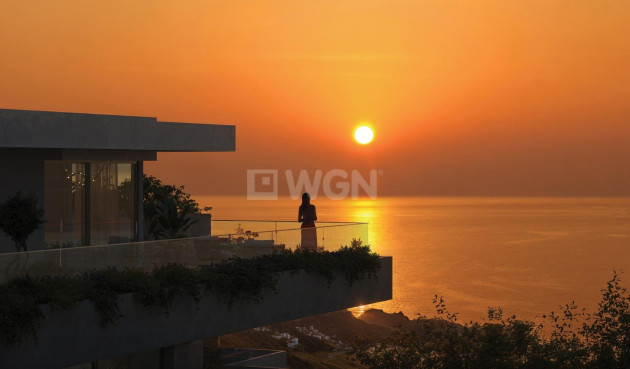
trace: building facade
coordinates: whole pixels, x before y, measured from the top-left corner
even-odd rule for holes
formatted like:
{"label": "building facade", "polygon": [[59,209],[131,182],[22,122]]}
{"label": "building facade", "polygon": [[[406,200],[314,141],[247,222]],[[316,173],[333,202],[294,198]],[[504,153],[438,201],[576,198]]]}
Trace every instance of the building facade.
{"label": "building facade", "polygon": [[[18,192],[33,193],[45,210],[45,225],[27,239],[30,252],[17,252],[9,239],[0,236],[1,277],[4,282],[13,276],[36,270],[41,275],[56,275],[48,270],[78,272],[76,268],[65,269],[66,265],[94,268],[119,267],[141,267],[147,259],[187,265],[198,255],[223,255],[225,249],[208,247],[212,237],[142,242],[143,228],[142,199],[143,162],[157,159],[157,152],[186,151],[235,151],[235,127],[230,125],[197,124],[160,122],[156,118],[13,110],[0,110],[0,202]],[[169,315],[145,309],[129,294],[118,296],[122,316],[116,325],[103,327],[98,313],[90,302],[84,301],[69,310],[44,309],[45,318],[38,330],[38,340],[26,342],[16,347],[0,343],[0,368],[66,368],[79,369],[103,367],[121,357],[128,363],[127,368],[201,369],[203,365],[203,339],[242,330],[390,299],[392,295],[392,258],[380,259],[381,267],[377,277],[349,283],[341,275],[334,282],[303,272],[282,274],[275,291],[268,291],[260,303],[238,301],[231,305],[206,290],[198,306],[189,299],[179,299],[174,302]]]}
{"label": "building facade", "polygon": [[[155,118],[141,117],[13,110],[0,109],[0,171],[4,174],[0,183],[0,202],[20,191],[34,193],[45,211],[45,225],[31,236],[27,242],[30,250],[60,247],[113,244],[142,240],[142,184],[143,162],[157,160],[157,152],[193,152],[234,151],[236,138],[234,125],[199,124],[160,122]],[[15,251],[11,241],[2,236],[0,240],[0,252]]]}

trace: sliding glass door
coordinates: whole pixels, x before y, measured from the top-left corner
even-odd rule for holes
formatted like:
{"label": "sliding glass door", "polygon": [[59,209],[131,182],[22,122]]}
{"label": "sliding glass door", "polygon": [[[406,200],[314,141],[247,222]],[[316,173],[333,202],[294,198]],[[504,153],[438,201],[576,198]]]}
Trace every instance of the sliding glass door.
{"label": "sliding glass door", "polygon": [[85,165],[80,163],[56,162],[46,162],[45,167],[45,222],[45,240],[47,248],[54,248],[86,245],[85,230]]}
{"label": "sliding glass door", "polygon": [[136,189],[137,183],[135,162],[92,162],[80,163],[61,161],[47,161],[45,165],[45,240],[48,248],[80,246],[85,245],[101,245],[134,241],[136,233]]}
{"label": "sliding glass door", "polygon": [[134,163],[93,162],[91,166],[90,201],[90,220],[91,224],[90,237],[92,245],[98,245],[130,242],[134,240],[135,229],[134,214]]}

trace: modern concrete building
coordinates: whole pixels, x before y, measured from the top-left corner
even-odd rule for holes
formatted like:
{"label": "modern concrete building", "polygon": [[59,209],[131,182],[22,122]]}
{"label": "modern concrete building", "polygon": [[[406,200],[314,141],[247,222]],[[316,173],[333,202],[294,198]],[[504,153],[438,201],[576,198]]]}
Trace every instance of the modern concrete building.
{"label": "modern concrete building", "polygon": [[[159,151],[235,151],[235,126],[160,122],[156,118],[9,110],[0,111],[0,202],[18,191],[34,193],[45,209],[46,225],[28,239],[29,252],[16,252],[10,240],[0,237],[0,283],[23,273],[50,275],[103,267],[134,268],[149,268],[160,263],[201,264],[227,257],[237,248],[241,253],[249,247],[250,256],[265,252],[260,246],[234,245],[215,246],[212,237],[142,242],[142,185],[143,161],[156,160]],[[236,302],[231,306],[206,291],[198,306],[184,298],[174,302],[169,315],[145,309],[129,295],[119,296],[122,318],[116,325],[104,327],[100,323],[100,316],[90,302],[84,301],[76,308],[59,311],[44,307],[44,319],[38,331],[38,340],[11,347],[0,339],[0,368],[107,368],[109,364],[125,362],[122,368],[141,368],[201,369],[203,365],[203,339],[270,324],[391,299],[392,293],[392,258],[382,258],[378,278],[356,281],[350,286],[342,275],[331,283],[326,278],[306,273],[285,273],[280,279],[275,292],[268,292],[260,303]]]}
{"label": "modern concrete building", "polygon": [[[155,118],[145,117],[11,110],[0,109],[0,173],[0,202],[19,191],[35,193],[45,211],[46,224],[27,239],[29,250],[43,249],[47,246],[71,245],[76,246],[109,244],[142,240],[142,205],[141,201],[143,162],[157,160],[157,152],[235,151],[235,125],[197,124],[161,122]],[[0,236],[0,252],[15,252],[13,244],[5,236]]]}

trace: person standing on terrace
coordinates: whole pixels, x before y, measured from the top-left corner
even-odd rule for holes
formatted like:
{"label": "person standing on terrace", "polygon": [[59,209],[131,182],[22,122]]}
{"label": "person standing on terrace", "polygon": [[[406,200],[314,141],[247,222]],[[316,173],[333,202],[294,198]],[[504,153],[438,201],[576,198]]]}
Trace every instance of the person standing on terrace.
{"label": "person standing on terrace", "polygon": [[315,206],[310,203],[311,196],[310,198],[309,192],[302,195],[302,203],[299,208],[298,218],[298,222],[301,222],[301,249],[316,252],[317,250],[317,234],[314,222],[317,220],[316,210]]}

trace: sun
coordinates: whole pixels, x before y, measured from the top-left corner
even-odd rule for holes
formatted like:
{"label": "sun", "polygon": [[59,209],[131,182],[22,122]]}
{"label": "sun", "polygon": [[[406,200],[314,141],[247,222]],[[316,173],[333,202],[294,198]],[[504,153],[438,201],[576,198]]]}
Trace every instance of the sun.
{"label": "sun", "polygon": [[354,133],[355,140],[359,143],[364,145],[370,143],[373,139],[374,135],[373,131],[369,126],[363,125],[357,128]]}

